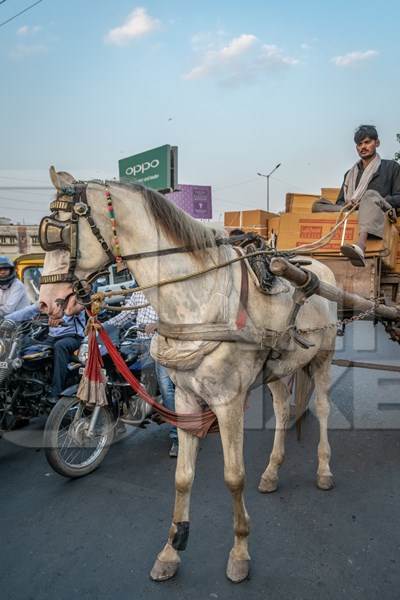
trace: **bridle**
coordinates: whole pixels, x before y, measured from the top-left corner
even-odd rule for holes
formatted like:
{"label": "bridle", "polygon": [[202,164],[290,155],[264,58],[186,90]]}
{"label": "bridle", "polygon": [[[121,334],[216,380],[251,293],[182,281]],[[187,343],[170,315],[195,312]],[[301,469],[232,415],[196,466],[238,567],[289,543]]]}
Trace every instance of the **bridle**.
{"label": "bridle", "polygon": [[[40,284],[71,283],[73,287],[73,293],[82,299],[89,293],[91,284],[99,275],[103,274],[105,269],[116,262],[116,257],[104,238],[91,215],[91,209],[87,200],[87,183],[79,182],[73,185],[61,188],[57,193],[56,199],[50,205],[51,215],[43,218],[39,226],[39,242],[44,251],[65,250],[69,251],[69,264],[67,272],[49,275],[43,275],[40,280]],[[79,255],[79,218],[84,218],[88,223],[93,234],[106,254],[108,259],[100,268],[91,274],[84,280],[79,280],[75,273]],[[59,211],[70,213],[70,217],[65,220],[58,219],[57,215]]]}

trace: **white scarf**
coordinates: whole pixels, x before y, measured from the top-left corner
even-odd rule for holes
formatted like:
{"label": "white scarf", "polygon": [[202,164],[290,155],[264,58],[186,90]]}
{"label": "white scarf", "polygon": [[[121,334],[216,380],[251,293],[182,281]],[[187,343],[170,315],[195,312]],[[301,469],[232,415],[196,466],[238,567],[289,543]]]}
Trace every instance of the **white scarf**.
{"label": "white scarf", "polygon": [[357,186],[356,183],[359,172],[358,162],[350,169],[346,176],[344,184],[344,193],[346,202],[359,202],[365,193],[371,180],[378,170],[381,164],[381,158],[377,152],[375,156],[370,162],[364,170]]}

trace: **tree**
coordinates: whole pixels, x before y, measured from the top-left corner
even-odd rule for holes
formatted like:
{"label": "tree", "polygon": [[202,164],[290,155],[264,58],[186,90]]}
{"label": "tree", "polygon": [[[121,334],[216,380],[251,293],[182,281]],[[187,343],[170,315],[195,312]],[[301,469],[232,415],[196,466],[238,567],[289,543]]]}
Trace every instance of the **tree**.
{"label": "tree", "polygon": [[[396,152],[394,157],[394,161],[395,160],[399,162],[400,162],[400,152]],[[396,134],[396,138],[398,143],[400,143],[400,134],[398,134],[400,133]]]}

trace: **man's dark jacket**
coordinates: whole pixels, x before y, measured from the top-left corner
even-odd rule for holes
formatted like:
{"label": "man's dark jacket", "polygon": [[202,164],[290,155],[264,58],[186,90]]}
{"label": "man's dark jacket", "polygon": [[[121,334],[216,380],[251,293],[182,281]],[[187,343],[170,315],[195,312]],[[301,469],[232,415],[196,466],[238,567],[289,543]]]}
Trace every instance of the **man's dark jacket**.
{"label": "man's dark jacket", "polygon": [[[400,212],[400,165],[393,160],[388,160],[382,159],[381,164],[378,170],[372,178],[367,189],[376,191],[395,208]],[[344,190],[344,183],[343,183],[338,197],[335,204],[342,205],[345,203]],[[361,160],[358,164],[359,170],[356,185],[359,183],[363,170]]]}

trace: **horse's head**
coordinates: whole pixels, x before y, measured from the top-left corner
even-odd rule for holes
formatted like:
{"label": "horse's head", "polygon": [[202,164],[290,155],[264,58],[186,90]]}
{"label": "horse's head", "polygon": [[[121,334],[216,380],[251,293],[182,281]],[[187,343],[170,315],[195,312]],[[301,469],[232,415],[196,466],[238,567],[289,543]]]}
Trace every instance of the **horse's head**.
{"label": "horse's head", "polygon": [[[96,202],[89,203],[86,192],[87,184],[76,181],[74,177],[64,172],[57,172],[51,166],[50,178],[57,191],[56,198],[51,204],[51,215],[42,219],[39,229],[39,236],[42,247],[46,251],[39,298],[41,310],[57,318],[63,314],[73,314],[77,309],[77,301],[73,291],[80,280],[86,280],[88,276],[95,273],[114,260],[109,245],[112,234],[111,225],[107,221],[105,200],[102,201],[104,226],[101,231],[95,226],[100,224],[101,219],[97,213],[95,223],[92,216]],[[100,184],[94,183],[90,185],[95,193],[105,192]]]}

